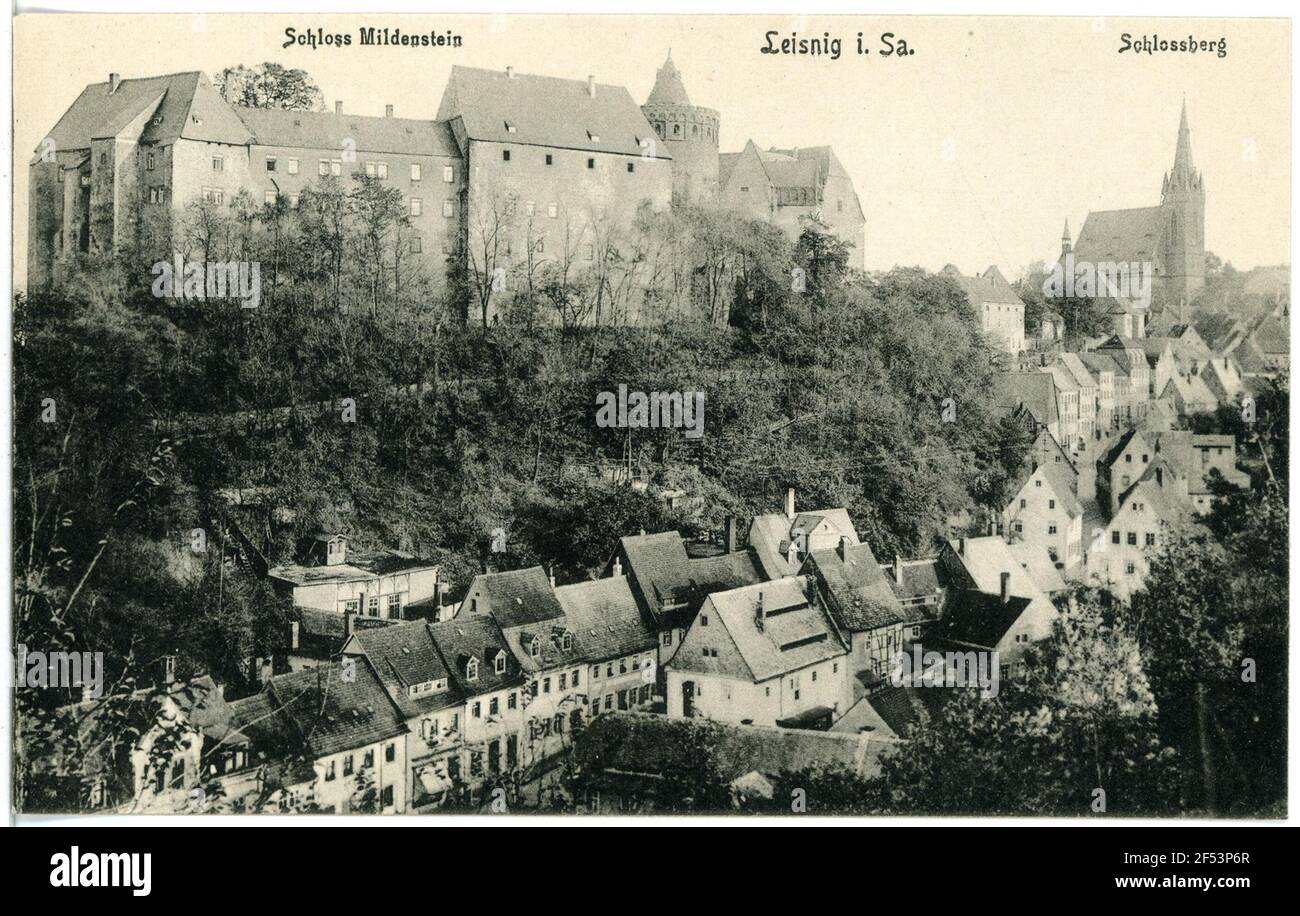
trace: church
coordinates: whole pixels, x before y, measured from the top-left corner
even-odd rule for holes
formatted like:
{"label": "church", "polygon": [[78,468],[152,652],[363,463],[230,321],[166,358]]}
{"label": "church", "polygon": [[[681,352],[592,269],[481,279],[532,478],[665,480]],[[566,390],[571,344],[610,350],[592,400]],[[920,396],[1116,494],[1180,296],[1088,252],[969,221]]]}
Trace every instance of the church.
{"label": "church", "polygon": [[1202,176],[1194,167],[1186,105],[1184,100],[1172,169],[1164,177],[1159,206],[1090,212],[1072,248],[1067,229],[1062,241],[1062,259],[1072,250],[1075,263],[1122,263],[1152,265],[1152,306],[1176,308],[1192,301],[1205,283],[1204,215],[1205,209],[1205,188]]}

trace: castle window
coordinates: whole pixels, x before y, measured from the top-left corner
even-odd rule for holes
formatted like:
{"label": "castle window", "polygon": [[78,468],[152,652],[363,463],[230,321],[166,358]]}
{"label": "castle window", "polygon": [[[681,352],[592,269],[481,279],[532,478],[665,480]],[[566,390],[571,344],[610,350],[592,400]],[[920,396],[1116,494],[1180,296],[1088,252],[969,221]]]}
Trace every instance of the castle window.
{"label": "castle window", "polygon": [[383,179],[387,179],[388,175],[388,167],[386,162],[379,162],[377,165],[378,178]]}
{"label": "castle window", "polygon": [[330,174],[333,176],[341,176],[341,166],[342,164],[340,160],[330,160]]}
{"label": "castle window", "polygon": [[545,164],[549,166],[553,164],[553,154],[545,154]]}
{"label": "castle window", "polygon": [[[276,157],[268,157],[266,161],[266,172],[276,172]],[[214,169],[216,161],[217,156],[214,160]]]}
{"label": "castle window", "polygon": [[422,200],[418,198],[410,198],[410,216],[418,216],[422,215]]}
{"label": "castle window", "polygon": [[[155,158],[154,154],[150,153],[146,155],[146,170],[153,170],[155,167]],[[61,172],[60,175],[61,178]]]}
{"label": "castle window", "polygon": [[632,174],[635,170],[635,163],[629,162],[627,164],[627,171]]}
{"label": "castle window", "polygon": [[299,170],[300,160],[297,158],[290,158],[288,161],[288,174],[293,175],[299,174]]}
{"label": "castle window", "polygon": [[511,151],[507,149],[502,151],[502,160],[508,162],[511,158]]}
{"label": "castle window", "polygon": [[329,160],[320,159],[318,173],[321,177],[329,175]]}
{"label": "castle window", "polygon": [[674,136],[680,135],[681,129],[680,125],[674,123],[673,128],[673,132]]}
{"label": "castle window", "polygon": [[595,169],[595,161],[594,157],[589,157],[587,160],[587,169]]}

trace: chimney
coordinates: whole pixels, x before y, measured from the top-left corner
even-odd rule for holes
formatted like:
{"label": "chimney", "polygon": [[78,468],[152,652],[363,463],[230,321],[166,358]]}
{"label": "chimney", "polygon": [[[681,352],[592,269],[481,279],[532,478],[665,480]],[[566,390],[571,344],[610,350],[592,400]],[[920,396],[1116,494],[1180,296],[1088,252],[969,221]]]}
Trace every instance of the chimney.
{"label": "chimney", "polygon": [[615,577],[622,577],[623,571],[620,557],[616,555],[613,561],[612,574]]}
{"label": "chimney", "polygon": [[725,524],[725,548],[728,553],[732,553],[738,551],[738,519],[734,516],[729,515],[726,519]]}
{"label": "chimney", "polygon": [[847,562],[847,552],[850,545],[850,539],[846,536],[842,535],[839,540],[838,549],[837,551],[841,560],[842,561]]}
{"label": "chimney", "polygon": [[356,611],[350,610],[345,610],[344,619],[344,639],[347,640],[353,635],[355,628]]}
{"label": "chimney", "polygon": [[295,650],[299,648],[300,629],[300,625],[299,621],[290,621],[290,648]]}
{"label": "chimney", "polygon": [[119,73],[114,72],[109,74],[109,95],[114,94],[119,88],[121,80]]}
{"label": "chimney", "polygon": [[1009,581],[1012,574],[1008,571],[1003,571],[1000,576],[1001,582],[1000,594],[1001,601],[1004,605],[1009,603]]}
{"label": "chimney", "polygon": [[260,660],[259,677],[259,684],[264,685],[272,679],[274,671],[273,660],[273,656],[268,656]]}
{"label": "chimney", "polygon": [[167,655],[162,658],[163,666],[163,682],[167,685],[174,683],[175,679],[176,656],[172,655]]}
{"label": "chimney", "polygon": [[764,626],[764,603],[763,594],[760,590],[758,594],[755,610],[754,623],[757,630],[762,633]]}
{"label": "chimney", "polygon": [[596,88],[593,75],[589,75],[587,82],[587,91],[590,98],[596,98]]}
{"label": "chimney", "polygon": [[343,113],[343,104],[341,100],[335,100],[335,114],[341,116]]}
{"label": "chimney", "polygon": [[392,118],[394,115],[394,105],[388,103],[385,107],[385,118]]}
{"label": "chimney", "polygon": [[550,586],[554,590],[556,583],[552,565],[548,570],[548,578]]}
{"label": "chimney", "polygon": [[507,64],[506,69],[506,74],[508,79],[514,79],[514,73],[513,66]]}
{"label": "chimney", "polygon": [[1163,486],[1163,469],[1158,467],[1155,470],[1156,481],[1159,486]]}
{"label": "chimney", "polygon": [[958,554],[963,557],[966,555],[967,537],[961,537],[958,541]]}
{"label": "chimney", "polygon": [[785,514],[787,518],[793,520],[795,516],[795,489],[792,487],[787,490],[785,501]]}
{"label": "chimney", "polygon": [[901,586],[903,583],[903,566],[901,557],[896,553],[894,558],[893,571],[895,583]]}

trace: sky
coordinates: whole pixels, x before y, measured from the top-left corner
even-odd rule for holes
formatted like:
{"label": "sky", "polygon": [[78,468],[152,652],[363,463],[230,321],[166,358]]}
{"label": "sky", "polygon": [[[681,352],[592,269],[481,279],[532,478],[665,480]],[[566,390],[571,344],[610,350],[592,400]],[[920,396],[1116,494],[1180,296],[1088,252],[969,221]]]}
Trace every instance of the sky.
{"label": "sky", "polygon": [[[866,217],[865,264],[871,270],[911,264],[937,271],[950,262],[969,274],[995,264],[1009,277],[1058,254],[1065,220],[1076,237],[1088,211],[1157,205],[1163,174],[1172,166],[1181,102],[1186,98],[1194,158],[1206,184],[1206,248],[1240,268],[1290,262],[1290,25],[1282,19],[1216,20],[864,16],[591,16],[338,14],[208,15],[175,16],[26,14],[14,20],[15,285],[24,285],[28,188],[25,162],[84,86],[118,72],[126,78],[271,61],[310,72],[331,108],[337,99],[352,113],[381,116],[389,103],[400,117],[433,118],[453,63],[624,85],[642,103],[670,49],[693,103],[721,111],[721,151],[739,151],[750,138],[763,148],[830,144],[853,179]],[[459,33],[462,47],[360,47],[357,32],[362,26]],[[1227,53],[1119,53],[1124,35],[1226,41]],[[841,38],[841,55],[762,54],[770,30],[783,37]],[[285,47],[285,29],[352,34],[350,47]],[[882,56],[882,33],[905,39],[911,54]],[[855,54],[858,32],[871,53]]]}

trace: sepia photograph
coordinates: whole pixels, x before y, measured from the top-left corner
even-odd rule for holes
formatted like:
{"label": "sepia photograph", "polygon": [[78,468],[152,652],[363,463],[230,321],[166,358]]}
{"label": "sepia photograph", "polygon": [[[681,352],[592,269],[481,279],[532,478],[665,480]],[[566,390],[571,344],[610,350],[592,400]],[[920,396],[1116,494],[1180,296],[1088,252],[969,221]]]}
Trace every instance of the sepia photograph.
{"label": "sepia photograph", "polygon": [[[1293,38],[1290,19],[769,12],[351,12],[302,4],[284,12],[14,12],[12,24],[12,283],[5,356],[9,373],[9,820],[20,824],[357,824],[360,819],[635,823],[950,822],[1284,822],[1288,819],[1289,393]],[[56,888],[108,882],[109,864],[65,841],[35,878]],[[148,894],[148,873],[127,862],[122,881]]]}

